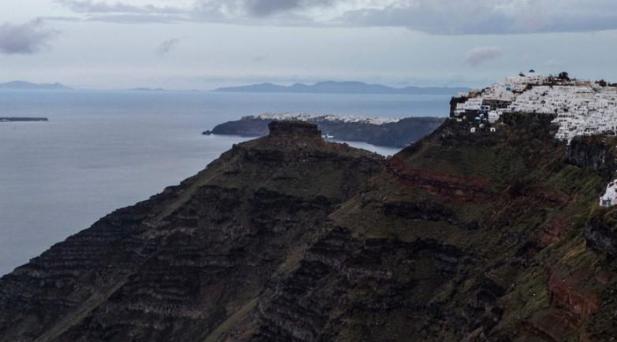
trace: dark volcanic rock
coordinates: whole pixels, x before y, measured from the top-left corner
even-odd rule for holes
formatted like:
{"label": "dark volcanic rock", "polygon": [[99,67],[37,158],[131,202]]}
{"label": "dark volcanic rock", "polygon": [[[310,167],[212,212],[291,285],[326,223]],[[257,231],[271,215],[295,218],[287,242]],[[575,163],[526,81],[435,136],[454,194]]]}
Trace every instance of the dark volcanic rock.
{"label": "dark volcanic rock", "polygon": [[568,147],[567,158],[568,162],[578,166],[591,168],[609,177],[611,176],[616,165],[615,156],[611,147],[615,144],[609,138],[601,136],[580,136],[582,137],[577,137],[571,141]]}
{"label": "dark volcanic rock", "polygon": [[319,131],[316,125],[310,123],[299,121],[273,121],[268,124],[269,131],[271,136],[285,136],[292,137],[296,136],[299,137],[314,138],[321,139],[321,131]]}
{"label": "dark volcanic rock", "polygon": [[271,135],[236,146],[199,174],[149,200],[111,214],[88,229],[66,240],[0,280],[0,341],[498,341],[605,341],[617,335],[613,314],[617,311],[616,222],[613,209],[597,208],[598,193],[607,185],[600,158],[588,157],[587,147],[569,147],[554,140],[550,115],[505,115],[496,135],[471,134],[450,120],[429,136],[387,160],[365,152],[322,140],[317,126],[295,122],[271,123]]}
{"label": "dark volcanic rock", "polygon": [[381,157],[344,146],[325,143],[314,125],[303,123],[273,123],[271,136],[236,146],[198,175],[141,204],[115,212],[88,229],[55,246],[40,257],[0,280],[0,341],[192,341],[205,338],[238,311],[250,307],[272,276],[301,254],[310,240],[324,228],[328,215],[367,184],[367,179],[382,169]]}
{"label": "dark volcanic rock", "polygon": [[584,235],[588,246],[593,249],[600,252],[605,253],[611,257],[617,257],[617,230],[614,224],[606,222],[601,218],[595,217],[587,223],[584,231]]}
{"label": "dark volcanic rock", "polygon": [[250,117],[246,117],[240,120],[226,122],[218,125],[211,130],[205,131],[203,135],[209,135],[213,134],[222,135],[234,135],[248,137],[259,137],[268,135],[269,131],[268,125],[271,121],[267,120],[255,119]]}

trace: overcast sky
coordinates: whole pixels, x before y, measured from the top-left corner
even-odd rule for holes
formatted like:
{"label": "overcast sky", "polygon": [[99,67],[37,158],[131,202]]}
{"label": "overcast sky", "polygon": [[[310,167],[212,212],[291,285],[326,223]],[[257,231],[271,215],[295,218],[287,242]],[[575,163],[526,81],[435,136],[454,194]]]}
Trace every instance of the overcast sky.
{"label": "overcast sky", "polygon": [[39,82],[61,82],[75,87],[120,88],[144,86],[183,89],[208,89],[216,86],[267,81],[282,83],[328,80],[356,80],[397,85],[482,85],[508,75],[533,68],[544,73],[554,73],[565,70],[581,78],[607,79],[617,81],[617,0],[1,0],[0,5],[0,82],[17,79]]}

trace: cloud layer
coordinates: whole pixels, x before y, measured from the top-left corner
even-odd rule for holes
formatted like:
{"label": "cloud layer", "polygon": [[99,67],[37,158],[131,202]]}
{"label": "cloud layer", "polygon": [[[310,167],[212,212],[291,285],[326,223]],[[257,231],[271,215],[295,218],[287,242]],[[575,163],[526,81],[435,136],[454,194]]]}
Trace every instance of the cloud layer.
{"label": "cloud layer", "polygon": [[56,0],[56,2],[68,8],[77,13],[124,13],[153,14],[160,14],[183,13],[187,10],[178,7],[170,6],[163,6],[151,4],[139,5],[126,2],[111,2],[103,0]]}
{"label": "cloud layer", "polygon": [[153,3],[140,5],[133,0],[116,1],[102,0],[56,0],[61,4],[77,13],[86,14],[90,20],[117,20],[125,15],[124,22],[136,17],[140,23],[149,18],[153,21],[170,20],[199,20],[248,24],[321,26],[325,25],[348,26],[388,26],[403,27],[432,34],[499,34],[553,32],[572,32],[617,29],[617,2],[613,0],[384,0],[192,0],[188,6],[169,6]]}
{"label": "cloud layer", "polygon": [[5,54],[33,54],[40,51],[44,48],[48,46],[49,41],[56,35],[56,32],[45,27],[42,21],[37,20],[22,24],[7,24],[7,23],[0,25],[0,53]]}
{"label": "cloud layer", "polygon": [[272,15],[277,13],[291,11],[304,10],[317,7],[329,7],[335,4],[336,0],[246,0],[244,1],[240,1],[239,8],[244,8],[248,13],[258,17],[263,17]]}

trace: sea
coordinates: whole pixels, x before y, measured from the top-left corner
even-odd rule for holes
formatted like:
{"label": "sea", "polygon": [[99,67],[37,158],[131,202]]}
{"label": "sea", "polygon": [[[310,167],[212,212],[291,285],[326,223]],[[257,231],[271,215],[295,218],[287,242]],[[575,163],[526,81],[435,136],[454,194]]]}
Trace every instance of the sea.
{"label": "sea", "polygon": [[[372,117],[447,116],[449,96],[435,95],[265,94],[201,92],[143,91],[33,91],[1,90],[0,95],[0,117],[47,117],[49,122],[0,122],[0,276],[27,262],[53,245],[86,228],[113,210],[144,200],[170,186],[200,171],[221,154],[246,138],[227,136],[205,136],[200,133],[223,122],[266,112],[301,112]],[[398,150],[359,143],[349,144],[385,155],[395,154]]]}

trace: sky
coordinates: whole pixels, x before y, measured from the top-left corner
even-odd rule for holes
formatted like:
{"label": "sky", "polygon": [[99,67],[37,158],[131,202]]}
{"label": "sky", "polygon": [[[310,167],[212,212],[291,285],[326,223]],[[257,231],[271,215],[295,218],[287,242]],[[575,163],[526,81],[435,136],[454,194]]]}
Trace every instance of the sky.
{"label": "sky", "polygon": [[221,86],[265,82],[288,84],[299,82],[309,83],[327,80],[354,80],[398,86],[483,86],[512,74],[533,69],[545,74],[566,71],[579,78],[617,80],[617,1],[613,0],[1,0],[0,5],[0,81],[21,80],[36,82],[59,82],[75,87],[103,89],[141,87],[159,87],[171,89],[210,89]]}

